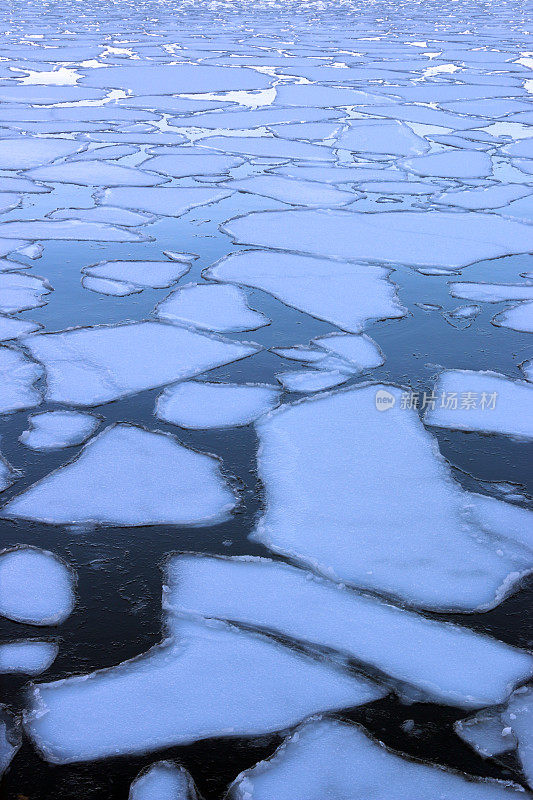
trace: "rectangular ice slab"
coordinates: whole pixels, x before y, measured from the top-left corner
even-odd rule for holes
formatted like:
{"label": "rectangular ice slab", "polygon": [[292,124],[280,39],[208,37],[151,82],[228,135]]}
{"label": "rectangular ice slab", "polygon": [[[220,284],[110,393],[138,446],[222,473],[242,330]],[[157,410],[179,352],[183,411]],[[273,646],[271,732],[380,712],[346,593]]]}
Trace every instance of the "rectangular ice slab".
{"label": "rectangular ice slab", "polygon": [[415,687],[430,701],[464,707],[481,707],[503,702],[517,684],[527,679],[533,670],[533,656],[459,626],[435,621],[361,595],[284,563],[248,556],[228,558],[187,554],[171,558],[167,565],[167,577],[163,591],[163,604],[166,612],[221,619],[277,633],[295,640],[325,647],[349,656],[372,673],[376,671],[390,677],[396,685]]}
{"label": "rectangular ice slab", "polygon": [[470,498],[452,478],[447,462],[441,457],[434,439],[423,427],[416,412],[402,407],[402,392],[394,386],[368,384],[284,406],[261,419],[256,425],[259,438],[258,471],[265,488],[266,509],[251,537],[275,552],[291,557],[332,578],[403,600],[407,604],[431,609],[470,610],[494,606],[513,585],[521,571],[531,567],[531,558],[508,555],[502,542],[486,535],[472,515]]}
{"label": "rectangular ice slab", "polygon": [[504,375],[490,371],[450,370],[442,373],[437,381],[434,391],[438,399],[434,408],[429,408],[425,415],[425,422],[430,425],[458,430],[479,431],[487,433],[498,433],[518,438],[533,439],[533,386],[530,382],[513,380]]}
{"label": "rectangular ice slab", "polygon": [[135,323],[72,329],[56,333],[32,335],[23,339],[25,345],[38,361],[45,366],[47,381],[46,398],[51,401],[84,406],[98,405],[131,394],[194,376],[215,367],[250,355],[258,350],[257,346],[229,341],[176,326],[147,321]]}
{"label": "rectangular ice slab", "polygon": [[255,212],[225,222],[224,229],[237,243],[341,259],[380,261],[426,267],[461,268],[477,261],[518,253],[533,253],[533,226],[479,212],[411,211],[366,213],[343,210],[289,210]]}
{"label": "rectangular ice slab", "polygon": [[462,800],[518,800],[524,796],[518,786],[493,780],[475,778],[402,757],[371,738],[361,727],[332,720],[317,720],[302,726],[287,739],[271,758],[242,773],[231,786],[227,800],[318,800],[332,797],[338,800]]}
{"label": "rectangular ice slab", "polygon": [[107,670],[38,686],[33,689],[30,709],[26,716],[27,731],[46,760],[62,764],[130,753],[141,753],[212,737],[253,736],[284,729],[320,710],[331,710],[360,705],[384,696],[382,690],[361,678],[332,665],[299,654],[271,640],[217,624],[208,625],[174,619],[171,626],[176,637],[134,659]]}

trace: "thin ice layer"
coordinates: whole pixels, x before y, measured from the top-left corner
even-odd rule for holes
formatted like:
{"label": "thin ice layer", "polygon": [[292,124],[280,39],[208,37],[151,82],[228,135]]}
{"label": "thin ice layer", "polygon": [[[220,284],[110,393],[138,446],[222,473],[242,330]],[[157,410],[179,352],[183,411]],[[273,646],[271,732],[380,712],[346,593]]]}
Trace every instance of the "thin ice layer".
{"label": "thin ice layer", "polygon": [[357,370],[363,370],[375,368],[380,366],[384,363],[385,358],[379,347],[374,340],[365,335],[337,334],[335,333],[315,338],[312,343],[328,352],[338,356],[345,360]]}
{"label": "thin ice layer", "polygon": [[73,524],[131,526],[164,524],[193,525],[214,523],[225,519],[236,504],[236,498],[221,474],[218,461],[212,456],[188,449],[171,435],[151,432],[130,424],[114,424],[92,439],[75,459],[39,481],[6,504],[1,513],[5,517],[39,520],[51,524]]}
{"label": "thin ice layer", "polygon": [[533,656],[490,638],[446,622],[438,622],[361,595],[284,563],[248,556],[229,558],[191,554],[171,557],[167,564],[163,603],[166,612],[221,619],[272,632],[290,639],[325,648],[353,659],[371,674],[386,675],[398,687],[406,686],[417,689],[428,701],[468,708],[475,708],[504,702],[515,686],[529,677],[533,671]]}
{"label": "thin ice layer", "polygon": [[299,654],[271,640],[219,624],[209,625],[172,619],[173,638],[134,659],[107,670],[38,686],[33,689],[30,709],[26,716],[27,731],[46,760],[62,764],[124,754],[145,752],[213,737],[230,736],[253,736],[284,729],[320,710],[331,710],[360,705],[384,696],[380,688],[335,666]]}
{"label": "thin ice layer", "polygon": [[21,351],[12,349],[6,346],[0,346],[0,414],[6,414],[40,405],[42,398],[40,392],[34,385],[42,374],[42,367],[25,356]]}
{"label": "thin ice layer", "polygon": [[240,774],[230,788],[227,800],[293,800],[297,797],[307,800],[322,800],[326,797],[334,797],[338,800],[352,800],[370,797],[374,800],[425,800],[432,797],[442,800],[518,800],[522,795],[518,786],[493,780],[475,778],[446,770],[436,766],[406,759],[370,737],[360,726],[325,719],[307,723],[296,730],[281,746],[271,758]]}
{"label": "thin ice layer", "polygon": [[[463,611],[494,606],[518,578],[521,570],[531,568],[530,559],[505,553],[501,542],[484,536],[478,524],[468,522],[469,498],[452,479],[447,463],[439,454],[434,438],[424,429],[416,412],[402,407],[402,392],[393,386],[363,385],[279,408],[256,423],[260,441],[258,471],[266,492],[266,509],[251,537],[274,551],[289,556],[337,580],[398,598],[412,606]],[[291,463],[291,471],[279,468],[283,463]]]}
{"label": "thin ice layer", "polygon": [[338,262],[289,254],[281,254],[265,251],[245,251],[227,255],[203,273],[209,279],[239,284],[263,290],[287,304],[318,318],[331,322],[346,331],[359,333],[369,320],[402,317],[406,312],[397,299],[395,288],[388,280],[389,271],[382,267],[356,263]]}
{"label": "thin ice layer", "polygon": [[139,774],[130,787],[129,800],[200,800],[193,780],[187,770],[182,766],[170,761],[158,761]]}
{"label": "thin ice layer", "polygon": [[64,621],[72,612],[75,602],[74,588],[75,576],[69,567],[53,553],[30,546],[20,546],[0,553],[0,615],[15,621],[35,625],[55,625]]}
{"label": "thin ice layer", "polygon": [[213,383],[194,381],[189,381],[167,388],[156,400],[155,415],[160,419],[184,428],[203,429],[222,427],[233,427],[247,425],[277,405],[279,400],[279,392],[275,386],[246,384]]}
{"label": "thin ice layer", "polygon": [[481,431],[487,433],[498,433],[519,438],[533,439],[533,386],[530,382],[513,380],[502,374],[490,371],[448,370],[441,373],[433,391],[438,399],[434,408],[428,407],[424,419],[425,423],[438,427],[469,431]]}
{"label": "thin ice layer", "polygon": [[29,675],[39,675],[51,666],[57,655],[59,649],[57,644],[45,641],[29,640],[17,640],[19,641],[8,642],[0,645],[0,674],[19,673]]}
{"label": "thin ice layer", "polygon": [[518,253],[533,253],[533,226],[495,216],[476,212],[412,211],[365,213],[345,210],[288,210],[255,212],[227,221],[223,229],[239,243],[340,259],[382,261],[395,264],[402,263],[413,266],[451,268],[458,269],[480,260]]}
{"label": "thin ice layer", "polygon": [[96,278],[101,278],[112,281],[124,282],[142,287],[159,288],[167,288],[188,272],[190,268],[190,263],[181,263],[173,261],[148,261],[144,260],[136,261],[115,260],[117,261],[103,261],[95,265],[83,268],[83,274]]}
{"label": "thin ice layer", "polygon": [[68,410],[59,410],[33,414],[28,417],[29,429],[23,431],[19,439],[26,446],[34,450],[53,450],[81,444],[88,439],[100,424],[100,419],[91,414]]}
{"label": "thin ice layer", "polygon": [[247,296],[243,290],[235,286],[216,284],[197,284],[191,283],[174,291],[156,306],[155,313],[158,318],[174,323],[188,325],[205,330],[225,332],[254,330],[269,324],[270,320],[265,315],[250,308],[247,302]]}
{"label": "thin ice layer", "polygon": [[23,339],[25,345],[38,361],[44,365],[47,379],[46,398],[50,401],[83,406],[97,405],[134,393],[192,377],[215,367],[249,356],[259,350],[256,346],[224,340],[179,327],[149,321],[145,322],[73,329],[55,333],[34,335]]}
{"label": "thin ice layer", "polygon": [[499,711],[487,710],[465,720],[458,720],[454,725],[454,729],[457,735],[470,746],[480,755],[485,758],[489,758],[516,749],[517,741],[510,727],[505,725]]}
{"label": "thin ice layer", "polygon": [[317,370],[306,369],[308,370],[293,371],[276,374],[276,378],[281,384],[286,391],[305,393],[312,393],[321,391],[338,386],[348,381],[351,376],[348,371],[332,370],[323,369]]}

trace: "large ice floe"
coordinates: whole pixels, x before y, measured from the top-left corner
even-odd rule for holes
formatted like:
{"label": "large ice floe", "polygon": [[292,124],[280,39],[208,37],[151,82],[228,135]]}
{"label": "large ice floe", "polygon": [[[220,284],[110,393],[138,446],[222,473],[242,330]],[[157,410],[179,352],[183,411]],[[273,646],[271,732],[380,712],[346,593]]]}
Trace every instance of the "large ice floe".
{"label": "large ice floe", "polygon": [[244,291],[234,286],[222,284],[196,284],[192,283],[177,289],[158,305],[155,310],[156,316],[163,320],[206,330],[225,332],[254,330],[270,323],[270,321],[265,315],[250,308]]}
{"label": "large ice floe", "polygon": [[26,729],[43,756],[54,763],[84,761],[120,754],[145,752],[216,736],[251,736],[288,728],[318,710],[332,710],[361,705],[384,696],[384,691],[363,678],[345,671],[340,667],[289,649],[271,639],[219,623],[205,623],[175,618],[168,625],[172,638],[141,656],[113,668],[35,687],[31,694],[31,705],[26,715]]}
{"label": "large ice floe", "polygon": [[521,439],[533,439],[533,386],[530,382],[513,380],[502,374],[488,371],[456,370],[446,370],[440,376],[434,390],[435,398],[434,407],[428,407],[424,419],[426,423],[433,426],[460,430],[502,434]]}
{"label": "large ice floe", "polygon": [[362,727],[326,719],[318,719],[303,725],[288,737],[273,757],[240,774],[229,789],[228,800],[292,800],[296,797],[317,800],[330,796],[343,800],[371,797],[377,800],[427,800],[428,796],[446,800],[509,800],[523,796],[519,786],[500,781],[479,779],[402,757],[368,735]]}
{"label": "large ice floe", "polygon": [[166,761],[161,761],[155,763],[139,774],[130,787],[129,800],[200,800],[193,780],[185,768],[172,762]]}
{"label": "large ice floe", "polygon": [[284,253],[280,254],[267,251],[245,251],[229,255],[204,271],[205,277],[214,280],[239,284],[266,291],[285,303],[318,318],[331,322],[346,331],[359,333],[369,320],[402,317],[407,312],[400,304],[393,284],[388,280],[389,270],[381,267],[357,263],[341,262]]}
{"label": "large ice floe", "polygon": [[458,269],[480,260],[518,253],[533,253],[533,229],[530,225],[479,212],[405,211],[367,213],[344,210],[288,210],[255,212],[227,221],[224,228],[238,243],[339,259],[381,261],[393,264],[401,263],[413,266]]}
{"label": "large ice floe", "polygon": [[468,708],[501,703],[508,697],[514,686],[526,680],[533,672],[533,656],[459,626],[433,620],[363,595],[284,563],[249,556],[226,558],[195,554],[184,554],[170,559],[167,565],[163,601],[167,613],[224,620],[266,631],[309,646],[318,646],[354,661],[370,674],[389,682],[397,689],[408,687],[412,697],[415,690],[422,699]]}
{"label": "large ice floe", "polygon": [[157,399],[155,413],[159,419],[185,428],[196,429],[203,429],[219,427],[231,427],[247,425],[276,406],[279,400],[279,392],[275,386],[247,384],[212,383],[197,381],[188,381],[168,388]]}
{"label": "large ice floe", "polygon": [[[524,572],[532,568],[530,557],[506,544],[504,531],[495,519],[491,529],[477,520],[471,497],[453,480],[448,465],[440,455],[433,437],[424,429],[416,412],[404,406],[402,390],[391,386],[367,384],[282,407],[256,423],[260,442],[258,461],[259,475],[265,487],[265,511],[251,536],[274,551],[290,557],[334,579],[428,609],[472,610],[496,605]],[[288,460],[292,470],[281,469]]]}
{"label": "large ice floe", "polygon": [[64,621],[74,609],[75,597],[74,592],[75,576],[70,567],[51,552],[28,546],[20,546],[0,552],[0,614],[14,621],[37,625],[55,625]]}
{"label": "large ice floe", "polygon": [[52,524],[68,524],[133,526],[161,524],[188,525],[211,524],[225,519],[236,504],[236,497],[223,480],[217,460],[212,456],[188,449],[169,434],[151,432],[130,424],[116,424],[107,428],[87,444],[75,460],[47,476],[7,503],[1,513],[5,516],[39,520]]}
{"label": "large ice floe", "polygon": [[43,364],[46,372],[46,400],[83,406],[92,406],[142,391],[192,377],[210,369],[253,354],[259,350],[257,346],[209,336],[179,326],[148,321],[144,322],[77,328],[50,334],[35,334],[22,340],[35,359]]}

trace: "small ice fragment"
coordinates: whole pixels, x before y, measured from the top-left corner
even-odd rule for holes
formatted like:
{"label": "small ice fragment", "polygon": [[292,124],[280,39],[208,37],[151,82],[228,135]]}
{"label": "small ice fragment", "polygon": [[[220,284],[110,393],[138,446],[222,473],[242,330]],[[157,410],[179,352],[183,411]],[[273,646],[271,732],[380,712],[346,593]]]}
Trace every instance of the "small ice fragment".
{"label": "small ice fragment", "polygon": [[27,640],[20,640],[6,643],[0,645],[0,674],[19,673],[30,675],[39,675],[50,667],[58,653],[58,645],[47,641]]}
{"label": "small ice fragment", "polygon": [[291,205],[311,207],[315,206],[330,207],[346,205],[355,201],[358,196],[352,192],[343,191],[329,185],[313,181],[298,180],[274,175],[255,175],[247,178],[229,181],[223,185],[241,192],[256,194],[274,199]]}
{"label": "small ice fragment", "polygon": [[443,428],[490,433],[498,433],[518,438],[533,439],[533,387],[529,382],[513,380],[502,374],[489,371],[455,370],[447,370],[440,375],[434,390],[436,397],[443,397],[445,402],[436,403],[434,408],[429,407],[423,420],[426,424]]}
{"label": "small ice fragment", "polygon": [[28,417],[30,428],[22,433],[18,440],[33,450],[47,450],[58,449],[81,444],[87,440],[100,424],[100,418],[88,413],[66,410],[59,410],[33,414]]}
{"label": "small ice fragment", "polygon": [[282,373],[277,373],[276,378],[282,385],[285,390],[292,392],[312,393],[332,388],[342,384],[349,380],[352,375],[347,372],[343,372],[336,370],[304,370]]}
{"label": "small ice fragment", "polygon": [[184,525],[210,524],[226,519],[236,504],[236,497],[222,476],[218,462],[215,457],[188,449],[171,435],[151,432],[130,424],[113,424],[88,442],[75,459],[39,481],[8,502],[1,511],[3,517],[31,519],[62,525],[74,524],[131,526],[165,524]]}
{"label": "small ice fragment", "polygon": [[18,250],[18,254],[24,256],[33,260],[39,259],[42,255],[44,249],[42,245],[38,243],[34,243]]}
{"label": "small ice fragment", "polygon": [[130,789],[129,800],[200,800],[192,777],[185,768],[170,761],[159,761],[142,771],[133,782]]}
{"label": "small ice fragment", "polygon": [[475,778],[418,761],[408,760],[372,738],[360,726],[327,719],[318,719],[304,724],[285,740],[272,757],[241,773],[229,789],[228,800],[291,800],[298,796],[310,800],[323,800],[327,796],[341,800],[371,797],[375,800],[427,800],[432,797],[441,800],[515,800],[523,796],[518,786],[490,779]]}
{"label": "small ice fragment", "polygon": [[83,274],[96,278],[122,282],[140,287],[161,288],[167,288],[177,281],[190,270],[190,262],[166,261],[105,261],[83,268]]}
{"label": "small ice fragment", "polygon": [[6,706],[0,704],[0,777],[4,774],[21,745],[22,738],[19,724],[8,711]]}
{"label": "small ice fragment", "polygon": [[270,320],[265,315],[252,309],[248,306],[246,294],[242,289],[231,285],[211,284],[197,284],[191,283],[174,291],[156,306],[155,311],[158,318],[177,324],[184,324],[207,330],[225,332],[254,330],[269,324]]}
{"label": "small ice fragment", "polygon": [[110,296],[123,297],[142,292],[142,287],[130,283],[94,277],[90,275],[83,275],[81,282],[83,287],[91,291]]}
{"label": "small ice fragment", "polygon": [[504,727],[500,711],[483,711],[472,717],[457,721],[454,725],[454,729],[457,735],[474,749],[480,755],[485,758],[490,758],[516,748],[517,742],[510,729]]}
{"label": "small ice fragment", "polygon": [[268,638],[223,625],[172,619],[172,638],[144,654],[113,668],[33,687],[30,707],[26,715],[27,731],[45,759],[54,763],[85,761],[123,754],[140,753],[214,737],[229,736],[252,736],[285,729],[313,713],[361,705],[384,696],[383,689],[339,667],[294,651]]}
{"label": "small ice fragment", "polygon": [[157,398],[155,414],[159,419],[185,428],[204,429],[219,427],[231,427],[247,425],[276,406],[279,400],[279,391],[273,386],[258,384],[247,384],[243,385],[189,381],[168,388]]}
{"label": "small ice fragment", "polygon": [[380,366],[385,362],[385,357],[376,343],[369,337],[365,335],[335,334],[335,333],[313,339],[312,343],[325,350],[336,355],[345,360],[355,367],[359,371],[375,368]]}
{"label": "small ice fragment", "polygon": [[513,734],[518,741],[518,754],[529,786],[533,788],[533,690],[529,687],[522,687],[514,692],[510,699],[507,708],[502,714],[502,720],[504,725],[511,728]]}
{"label": "small ice fragment", "polygon": [[76,578],[71,568],[51,552],[28,546],[19,546],[0,553],[0,614],[12,620],[29,624],[46,626],[60,624],[71,614],[75,603],[74,589]]}

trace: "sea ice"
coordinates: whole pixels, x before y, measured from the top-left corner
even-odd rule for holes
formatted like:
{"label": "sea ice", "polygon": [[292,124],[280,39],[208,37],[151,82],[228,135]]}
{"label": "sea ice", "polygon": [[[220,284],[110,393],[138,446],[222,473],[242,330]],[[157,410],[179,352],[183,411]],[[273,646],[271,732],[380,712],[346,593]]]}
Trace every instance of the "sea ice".
{"label": "sea ice", "polygon": [[27,731],[46,760],[61,764],[132,753],[140,753],[214,737],[255,736],[288,728],[312,713],[361,705],[384,696],[382,689],[338,667],[293,651],[270,639],[220,624],[208,624],[172,619],[173,638],[132,660],[110,669],[33,687],[31,708],[26,715]]}
{"label": "sea ice", "polygon": [[75,602],[74,588],[76,579],[71,569],[53,553],[30,546],[19,546],[0,553],[0,614],[14,621],[41,626],[56,625],[64,621],[72,612]]}
{"label": "sea ice", "polygon": [[122,297],[141,292],[142,287],[129,283],[101,278],[96,278],[89,275],[84,275],[81,281],[83,287],[91,291],[111,296]]}
{"label": "sea ice", "polygon": [[515,200],[526,196],[531,193],[531,187],[527,187],[516,184],[497,184],[495,185],[451,191],[438,195],[435,199],[436,203],[459,207],[472,210],[500,208]]}
{"label": "sea ice", "polygon": [[511,729],[518,742],[518,753],[527,782],[533,789],[533,692],[531,687],[522,687],[512,695],[506,710],[502,714],[503,723]]}
{"label": "sea ice", "polygon": [[20,312],[45,305],[47,300],[43,298],[53,290],[46,280],[39,277],[18,272],[5,272],[0,274],[0,311],[7,314]]}
{"label": "sea ice", "polygon": [[159,419],[179,426],[183,428],[204,429],[219,427],[231,427],[247,425],[263,414],[273,409],[279,403],[279,392],[275,386],[247,384],[241,385],[225,383],[213,383],[194,381],[188,381],[168,388],[158,397],[154,413]]}
{"label": "sea ice", "polygon": [[[423,427],[416,412],[403,407],[402,392],[394,386],[369,384],[287,405],[256,422],[259,438],[258,473],[265,487],[266,508],[251,538],[334,579],[383,594],[423,608],[465,611],[491,607],[498,603],[522,572],[532,569],[529,556],[510,553],[501,541],[484,535],[480,525],[471,516],[469,496],[453,480],[447,464],[439,454],[434,439]],[[283,463],[291,463],[291,471],[279,469]]]}
{"label": "sea ice", "polygon": [[43,373],[40,365],[29,359],[21,352],[6,346],[0,346],[0,414],[7,414],[33,407],[41,403],[41,395],[34,385]]}
{"label": "sea ice", "polygon": [[280,254],[264,251],[244,251],[226,256],[203,272],[210,279],[245,285],[265,291],[287,304],[318,318],[328,321],[347,331],[356,333],[360,332],[369,320],[402,317],[406,312],[397,299],[395,288],[388,279],[389,271],[382,267],[312,258],[284,253]]}
{"label": "sea ice", "polygon": [[226,173],[242,164],[242,159],[220,154],[210,154],[199,148],[183,148],[181,153],[158,155],[143,162],[142,168],[165,175],[178,178],[199,175],[218,175]]}
{"label": "sea ice", "polygon": [[533,333],[533,302],[524,302],[505,311],[501,312],[494,317],[492,321],[496,325],[513,329],[522,332]]}
{"label": "sea ice", "polygon": [[478,212],[410,211],[367,213],[344,210],[286,210],[254,212],[230,220],[224,224],[224,231],[234,238],[237,243],[341,259],[378,261],[407,264],[416,267],[461,268],[478,261],[512,254],[533,252],[533,227],[529,225]]}
{"label": "sea ice", "polygon": [[24,239],[93,241],[116,242],[127,242],[144,241],[144,236],[121,228],[95,222],[87,222],[83,220],[70,219],[65,221],[48,219],[41,220],[17,220],[0,223],[0,235],[3,239],[16,237]]}
{"label": "sea ice", "polygon": [[520,300],[528,300],[533,301],[533,284],[501,284],[466,282],[454,282],[450,284],[450,293],[453,297],[480,302],[486,302],[493,303],[505,301]]}
{"label": "sea ice", "polygon": [[50,667],[58,653],[58,645],[47,641],[25,640],[4,643],[0,645],[0,674],[15,673],[21,673],[29,675],[39,675]]}
{"label": "sea ice", "polygon": [[10,713],[4,705],[0,704],[0,776],[4,774],[21,745],[21,736],[19,722],[15,721]]}
{"label": "sea ice", "polygon": [[121,186],[148,187],[160,184],[165,181],[161,176],[153,175],[138,169],[97,160],[78,161],[75,165],[70,162],[29,170],[26,174],[32,179],[52,183],[56,182],[63,183],[72,183],[84,186]]}
{"label": "sea ice", "polygon": [[314,181],[300,180],[273,175],[259,175],[228,182],[224,184],[229,188],[244,192],[265,196],[288,204],[305,206],[309,207],[318,206],[332,207],[345,205],[354,202],[357,198],[356,193],[340,190],[328,185],[324,185]]}
{"label": "sea ice", "polygon": [[232,285],[218,284],[197,284],[191,283],[175,290],[155,307],[155,312],[158,318],[177,324],[191,325],[197,328],[213,331],[229,332],[234,331],[250,331],[267,325],[271,322],[265,315],[252,309],[248,306],[246,293],[241,289]]}
{"label": "sea ice", "polygon": [[288,737],[271,758],[240,774],[229,789],[228,800],[293,800],[297,797],[307,800],[322,800],[326,797],[347,800],[370,797],[375,800],[426,800],[431,797],[440,800],[517,800],[522,795],[518,786],[494,780],[475,778],[418,761],[408,760],[370,737],[362,727],[333,720],[319,719],[304,724]]}
{"label": "sea ice", "polygon": [[130,789],[129,800],[200,800],[193,780],[185,768],[170,761],[159,761],[142,771],[133,782]]}
{"label": "sea ice", "polygon": [[[126,187],[118,187],[105,190],[101,202],[106,205],[130,209],[134,209],[164,216],[179,216],[194,208],[216,202],[230,196],[231,192],[214,187],[144,187],[140,189],[134,189]],[[0,223],[0,233],[3,228]]]}
{"label": "sea ice", "polygon": [[155,525],[159,524],[192,525],[215,523],[225,519],[236,504],[236,497],[223,480],[217,460],[212,456],[188,449],[171,435],[151,432],[130,424],[114,424],[90,441],[75,459],[44,478],[8,502],[3,508],[2,516],[39,520],[52,524],[94,524],[124,526]]}
{"label": "sea ice", "polygon": [[336,355],[350,363],[358,371],[375,368],[380,366],[385,362],[385,357],[376,343],[369,337],[365,335],[361,335],[339,334],[335,333],[313,339],[312,343],[328,352]]}
{"label": "sea ice", "polygon": [[56,210],[47,215],[49,219],[58,220],[68,220],[75,219],[85,221],[106,223],[104,224],[132,227],[149,223],[155,221],[155,216],[144,214],[125,209],[114,208],[110,206],[97,206],[90,208],[65,208]]}
{"label": "sea ice", "polygon": [[385,154],[400,156],[418,155],[426,152],[429,148],[429,143],[424,139],[418,136],[406,124],[395,121],[363,121],[357,120],[351,122],[350,127],[337,139],[336,146],[340,148],[360,153]]}
{"label": "sea ice", "polygon": [[332,149],[326,146],[297,141],[280,139],[273,136],[271,137],[210,136],[199,140],[199,146],[245,156],[267,157],[285,161],[293,159],[299,159],[313,161],[334,161]]}
{"label": "sea ice", "polygon": [[176,282],[189,271],[191,262],[179,262],[175,260],[157,261],[104,261],[92,266],[85,267],[82,271],[87,276],[125,283],[144,288],[167,288]]}
{"label": "sea ice", "polygon": [[8,341],[37,331],[42,327],[40,324],[32,322],[28,320],[15,318],[10,316],[0,315],[0,341]]}
{"label": "sea ice", "polygon": [[18,440],[33,450],[48,450],[59,449],[81,444],[91,436],[99,425],[101,420],[94,415],[77,411],[59,410],[33,414],[28,417],[30,427],[21,434]]}
{"label": "sea ice", "polygon": [[362,669],[391,679],[397,688],[414,688],[432,702],[468,708],[482,707],[504,702],[517,684],[527,680],[533,670],[533,656],[496,640],[450,623],[433,620],[362,595],[284,563],[248,556],[229,558],[191,554],[172,556],[167,563],[162,603],[166,613],[224,620],[280,635],[294,641],[324,648],[354,660]]}
{"label": "sea ice", "polygon": [[75,328],[55,333],[34,334],[21,340],[35,358],[44,365],[47,379],[46,399],[53,402],[85,406],[97,405],[148,389],[154,388],[198,375],[207,370],[248,356],[258,351],[258,346],[206,335],[178,326],[149,321],[134,323]]}
{"label": "sea ice", "polygon": [[505,726],[498,711],[481,711],[474,716],[464,720],[457,721],[454,725],[454,729],[457,735],[468,744],[482,757],[492,757],[517,748],[517,741],[510,728]]}
{"label": "sea ice", "polygon": [[0,168],[10,170],[21,170],[39,167],[56,159],[71,155],[81,150],[83,146],[80,142],[73,140],[23,136],[6,139],[0,139]]}
{"label": "sea ice", "polygon": [[344,372],[337,370],[310,370],[306,370],[277,373],[276,377],[285,390],[292,392],[311,393],[317,392],[335,387],[344,383],[352,377],[348,370]]}
{"label": "sea ice", "polygon": [[467,151],[448,150],[448,151],[416,157],[402,161],[402,166],[409,171],[419,175],[431,177],[454,178],[468,179],[473,178],[483,178],[489,176],[492,172],[492,165],[491,158],[486,153]]}
{"label": "sea ice", "polygon": [[228,91],[244,91],[268,88],[272,79],[253,70],[242,67],[237,68],[200,65],[187,63],[173,64],[159,64],[153,63],[144,65],[112,66],[102,70],[89,70],[80,82],[82,85],[100,88],[115,88],[127,90],[133,95],[164,95],[210,93]]}
{"label": "sea ice", "polygon": [[533,387],[529,382],[513,380],[502,374],[489,371],[455,370],[445,370],[439,377],[434,390],[437,401],[434,408],[428,407],[424,419],[426,424],[438,427],[469,431],[480,431],[486,433],[498,433],[521,439],[533,439]]}

